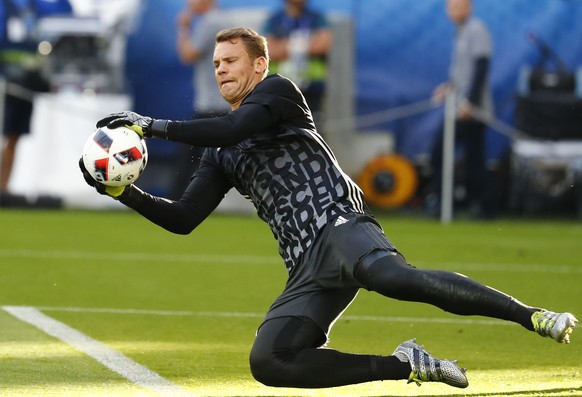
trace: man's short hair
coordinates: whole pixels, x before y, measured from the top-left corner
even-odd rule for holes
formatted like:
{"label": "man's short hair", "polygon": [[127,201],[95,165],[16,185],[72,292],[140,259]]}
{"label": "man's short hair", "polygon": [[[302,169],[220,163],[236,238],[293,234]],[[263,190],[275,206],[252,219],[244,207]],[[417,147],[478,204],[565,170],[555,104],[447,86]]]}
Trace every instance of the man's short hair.
{"label": "man's short hair", "polygon": [[242,27],[226,28],[217,33],[215,42],[218,43],[228,41],[232,42],[234,40],[240,38],[244,44],[247,52],[252,60],[263,56],[269,63],[269,58],[267,42],[266,38],[250,28]]}

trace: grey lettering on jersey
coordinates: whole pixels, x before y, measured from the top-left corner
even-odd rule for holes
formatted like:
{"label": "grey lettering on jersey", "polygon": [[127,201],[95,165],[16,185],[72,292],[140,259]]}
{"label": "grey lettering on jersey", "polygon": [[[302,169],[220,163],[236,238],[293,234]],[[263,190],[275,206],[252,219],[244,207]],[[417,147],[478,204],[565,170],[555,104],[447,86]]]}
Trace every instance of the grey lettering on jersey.
{"label": "grey lettering on jersey", "polygon": [[341,214],[356,212],[363,213],[364,207],[362,193],[358,186],[342,171],[330,149],[319,135],[313,131],[295,128],[289,128],[275,139],[257,136],[242,142],[238,145],[215,152],[216,158],[227,175],[229,175],[236,189],[242,194],[250,197],[257,210],[259,217],[268,223],[279,243],[279,250],[289,272],[305,250],[313,243],[322,228],[333,218]]}

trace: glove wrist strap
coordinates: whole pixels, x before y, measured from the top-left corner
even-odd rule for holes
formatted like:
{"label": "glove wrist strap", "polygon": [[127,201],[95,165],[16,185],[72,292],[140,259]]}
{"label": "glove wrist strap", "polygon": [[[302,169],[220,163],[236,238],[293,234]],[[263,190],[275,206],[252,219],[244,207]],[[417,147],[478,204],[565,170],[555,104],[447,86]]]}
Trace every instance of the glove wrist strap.
{"label": "glove wrist strap", "polygon": [[170,120],[154,120],[149,128],[148,134],[144,134],[150,136],[148,137],[152,137],[161,138],[167,140],[168,140],[168,126],[170,122]]}

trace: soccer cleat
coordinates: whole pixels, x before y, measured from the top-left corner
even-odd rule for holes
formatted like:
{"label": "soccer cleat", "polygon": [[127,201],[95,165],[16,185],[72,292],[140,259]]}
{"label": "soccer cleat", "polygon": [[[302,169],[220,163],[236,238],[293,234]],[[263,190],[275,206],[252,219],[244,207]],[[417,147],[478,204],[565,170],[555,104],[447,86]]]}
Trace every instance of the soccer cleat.
{"label": "soccer cleat", "polygon": [[542,336],[548,336],[560,343],[566,344],[570,343],[570,336],[578,320],[571,313],[557,313],[545,310],[541,310],[532,314],[531,319],[535,331]]}
{"label": "soccer cleat", "polygon": [[411,372],[407,383],[415,382],[419,386],[424,382],[442,382],[454,387],[465,388],[468,386],[468,380],[465,374],[466,369],[461,368],[457,365],[457,361],[440,360],[433,357],[421,346],[416,344],[416,338],[400,344],[393,353],[401,362],[408,362],[411,366]]}

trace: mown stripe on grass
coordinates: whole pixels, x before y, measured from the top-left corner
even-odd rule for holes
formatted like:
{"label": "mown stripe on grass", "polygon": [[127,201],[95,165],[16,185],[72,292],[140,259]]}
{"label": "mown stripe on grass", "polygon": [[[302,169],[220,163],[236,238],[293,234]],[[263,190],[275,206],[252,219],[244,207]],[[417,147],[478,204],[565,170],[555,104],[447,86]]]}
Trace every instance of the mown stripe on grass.
{"label": "mown stripe on grass", "polygon": [[183,254],[168,254],[137,252],[113,253],[109,252],[71,251],[29,250],[24,249],[20,250],[0,249],[0,257],[17,258],[36,258],[66,260],[110,260],[113,255],[118,261],[174,262],[202,263],[216,263],[257,264],[276,264],[281,262],[281,258],[276,256],[225,255]]}
{"label": "mown stripe on grass", "polygon": [[[36,258],[66,260],[110,260],[113,254],[121,262],[125,261],[131,263],[136,261],[147,262],[185,262],[195,264],[221,263],[226,264],[246,264],[250,265],[263,264],[281,264],[281,258],[273,255],[244,255],[182,254],[136,252],[114,253],[99,251],[71,251],[12,249],[0,249],[0,257],[11,258]],[[448,262],[441,267],[444,269],[451,270],[485,272],[518,273],[578,274],[582,274],[582,267],[552,264],[483,263],[457,262]],[[418,260],[413,264],[422,267],[433,267],[441,265],[437,262]]]}
{"label": "mown stripe on grass", "polygon": [[162,396],[193,396],[190,393],[142,365],[137,363],[126,356],[71,327],[46,315],[34,307],[22,306],[3,306],[2,309],[19,319],[60,340],[76,348],[94,359],[106,367],[141,387],[151,390]]}
{"label": "mown stripe on grass", "polygon": [[[90,313],[118,314],[129,315],[174,316],[209,317],[224,318],[263,318],[265,313],[239,312],[199,311],[148,310],[144,309],[99,308],[65,307],[47,307],[41,306],[37,309],[47,312],[67,312]],[[383,316],[351,315],[345,315],[340,318],[340,321],[362,321],[385,322],[420,323],[462,324],[487,325],[515,325],[510,322],[492,319],[468,318],[461,318],[455,317],[448,318],[426,317]]]}

